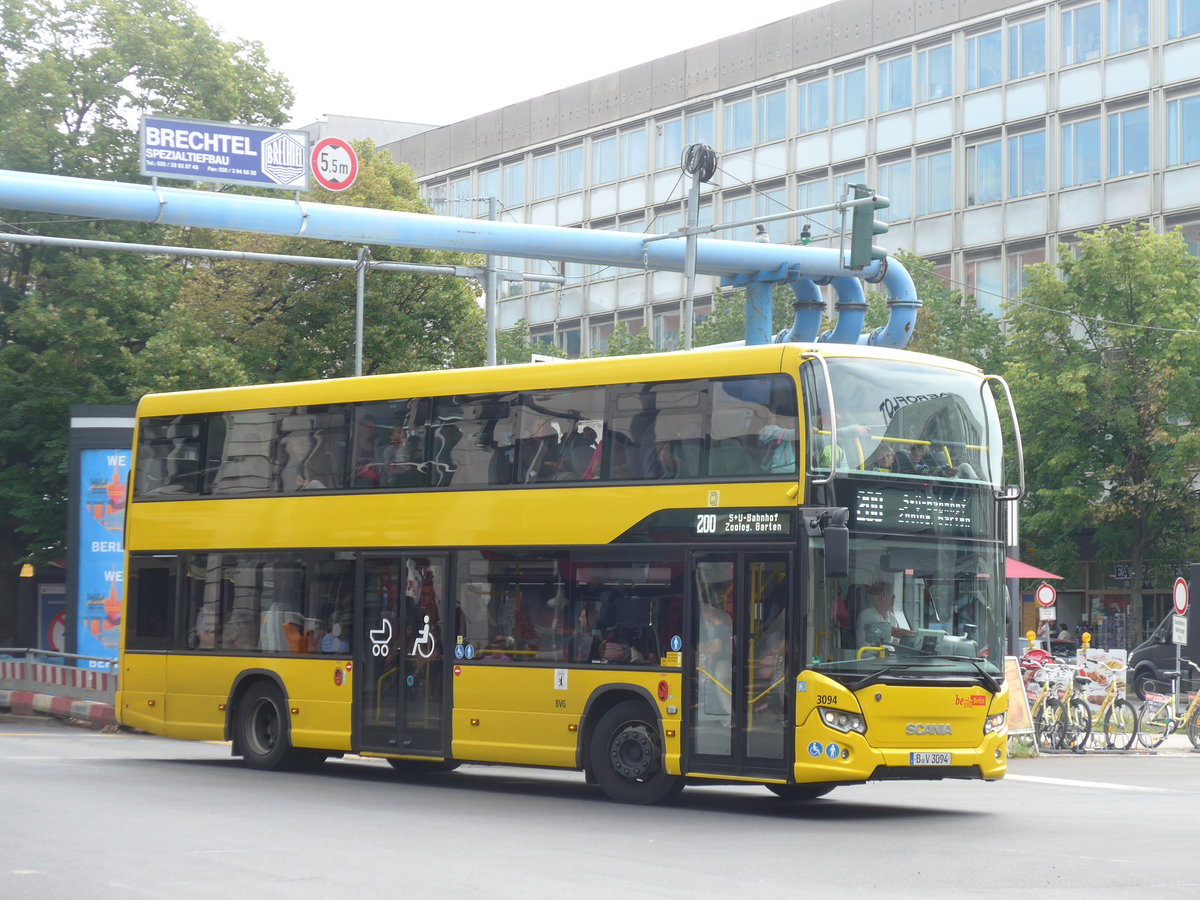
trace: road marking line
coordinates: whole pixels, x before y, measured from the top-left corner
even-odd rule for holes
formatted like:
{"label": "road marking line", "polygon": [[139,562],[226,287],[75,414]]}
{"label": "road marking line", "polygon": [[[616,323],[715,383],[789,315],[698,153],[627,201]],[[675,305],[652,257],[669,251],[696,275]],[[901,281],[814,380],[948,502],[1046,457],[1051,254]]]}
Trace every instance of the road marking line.
{"label": "road marking line", "polygon": [[1012,780],[1075,787],[1099,788],[1112,790],[1138,792],[1161,793],[1170,793],[1172,789],[1116,784],[1040,776],[1008,774],[1005,780]]}

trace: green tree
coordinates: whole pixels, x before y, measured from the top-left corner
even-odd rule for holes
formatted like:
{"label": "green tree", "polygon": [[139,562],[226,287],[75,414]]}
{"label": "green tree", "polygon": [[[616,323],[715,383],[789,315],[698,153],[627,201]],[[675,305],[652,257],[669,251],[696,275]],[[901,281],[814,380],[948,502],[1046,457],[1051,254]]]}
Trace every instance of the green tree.
{"label": "green tree", "polygon": [[656,352],[652,339],[648,330],[644,329],[636,335],[631,335],[626,323],[620,322],[615,326],[605,351],[599,356],[610,357],[652,353]]}
{"label": "green tree", "polygon": [[550,342],[532,341],[527,321],[521,318],[512,329],[497,332],[497,361],[500,366],[530,362],[532,353],[566,359],[562,349]]}
{"label": "green tree", "polygon": [[[1064,568],[1080,557],[1078,542],[1083,535],[1098,546],[1101,561],[1128,561],[1134,574],[1146,567],[1175,564],[1197,550],[1195,516],[1200,495],[1200,434],[1193,425],[1200,420],[1200,329],[1200,262],[1190,256],[1180,233],[1158,234],[1147,226],[1132,224],[1082,235],[1076,259],[1066,246],[1060,248],[1060,264],[1032,266],[1029,288],[1008,309],[1009,342],[1007,372],[1022,423],[1029,492],[1022,506],[1022,541],[1036,545],[1041,564]],[[1142,579],[1136,575],[1130,581],[1130,641],[1139,641],[1143,628]]]}
{"label": "green tree", "polygon": [[[292,97],[285,78],[269,70],[259,44],[225,41],[183,0],[5,0],[0,10],[0,168],[129,181],[137,177],[137,135],[133,124],[143,111],[263,124],[280,124]],[[184,279],[184,267],[159,258],[12,245],[0,252],[0,643],[11,640],[17,575],[22,560],[41,562],[62,557],[66,486],[66,428],[70,404],[128,402],[126,358],[149,343]],[[153,243],[163,241],[164,229],[105,220],[73,221],[61,216],[0,212],[6,230]]]}
{"label": "green tree", "polygon": [[[745,292],[742,288],[727,292],[714,291],[711,313],[693,330],[693,346],[698,347],[745,340]],[[772,335],[791,325],[794,318],[792,305],[795,295],[787,285],[774,285],[772,292]]]}

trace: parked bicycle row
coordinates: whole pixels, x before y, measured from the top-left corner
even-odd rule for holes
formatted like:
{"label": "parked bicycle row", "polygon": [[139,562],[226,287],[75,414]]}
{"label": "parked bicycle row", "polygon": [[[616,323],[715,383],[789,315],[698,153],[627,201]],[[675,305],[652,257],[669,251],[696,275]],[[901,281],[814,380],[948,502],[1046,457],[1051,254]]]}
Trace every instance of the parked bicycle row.
{"label": "parked bicycle row", "polygon": [[[1130,750],[1136,743],[1148,749],[1158,748],[1176,731],[1185,731],[1193,747],[1200,750],[1200,692],[1180,697],[1177,689],[1179,672],[1169,672],[1170,685],[1149,685],[1160,690],[1147,690],[1140,707],[1125,698],[1125,670],[1123,661],[1110,659],[1102,662],[1099,673],[1082,658],[1074,665],[1028,653],[1020,662],[1036,745],[1043,750]],[[1183,662],[1200,674],[1200,667],[1185,658]]]}

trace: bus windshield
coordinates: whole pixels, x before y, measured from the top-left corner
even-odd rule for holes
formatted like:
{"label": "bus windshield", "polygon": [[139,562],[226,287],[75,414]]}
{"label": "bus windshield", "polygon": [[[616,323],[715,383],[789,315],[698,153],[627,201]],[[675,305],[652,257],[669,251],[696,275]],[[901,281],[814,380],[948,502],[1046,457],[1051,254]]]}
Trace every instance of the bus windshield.
{"label": "bus windshield", "polygon": [[812,388],[806,391],[810,471],[872,471],[903,479],[960,479],[999,487],[1002,478],[999,424],[993,398],[978,375],[900,361],[880,360],[831,359],[828,363],[832,385],[831,393],[814,367],[806,367]]}
{"label": "bus windshield", "polygon": [[[860,535],[852,537],[849,578],[817,582],[810,594],[809,608],[811,668],[838,678],[855,679],[885,669],[935,676],[940,673],[1002,678],[1005,613],[1000,550],[994,543],[943,538]],[[813,577],[821,580],[820,560],[814,560]]]}

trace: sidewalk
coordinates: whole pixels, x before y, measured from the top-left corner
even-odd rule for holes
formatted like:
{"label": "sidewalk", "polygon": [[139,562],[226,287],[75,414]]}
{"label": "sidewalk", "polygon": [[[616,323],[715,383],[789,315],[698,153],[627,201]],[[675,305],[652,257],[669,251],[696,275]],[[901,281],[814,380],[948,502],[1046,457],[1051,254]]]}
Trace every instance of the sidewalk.
{"label": "sidewalk", "polygon": [[0,709],[21,716],[50,716],[77,720],[97,730],[116,725],[115,709],[111,704],[85,700],[74,700],[49,694],[28,691],[0,690]]}

